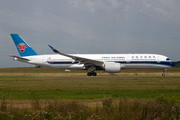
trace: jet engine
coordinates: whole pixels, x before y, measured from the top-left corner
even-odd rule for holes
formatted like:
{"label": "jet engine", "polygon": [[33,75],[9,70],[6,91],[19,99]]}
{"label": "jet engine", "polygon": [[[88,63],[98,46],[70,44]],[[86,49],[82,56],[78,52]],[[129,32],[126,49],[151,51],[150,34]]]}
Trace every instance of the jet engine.
{"label": "jet engine", "polygon": [[119,63],[105,62],[104,64],[104,68],[105,72],[112,73],[119,73],[121,70],[121,64]]}

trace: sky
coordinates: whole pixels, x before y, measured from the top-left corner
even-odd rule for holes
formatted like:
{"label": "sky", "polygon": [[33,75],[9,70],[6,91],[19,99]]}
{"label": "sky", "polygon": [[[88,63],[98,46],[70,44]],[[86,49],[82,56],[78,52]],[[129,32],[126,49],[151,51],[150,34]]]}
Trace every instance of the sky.
{"label": "sky", "polygon": [[2,0],[0,3],[0,52],[1,60],[0,68],[23,67],[33,67],[35,66],[13,60],[6,54],[19,55],[11,38],[9,33],[17,33],[39,54],[54,54],[48,46],[49,44],[51,45],[61,52],[65,53],[80,54],[105,54],[142,53],[148,53],[161,54],[169,57],[173,61],[179,61],[180,59],[179,49],[180,43],[180,0],[34,0]]}

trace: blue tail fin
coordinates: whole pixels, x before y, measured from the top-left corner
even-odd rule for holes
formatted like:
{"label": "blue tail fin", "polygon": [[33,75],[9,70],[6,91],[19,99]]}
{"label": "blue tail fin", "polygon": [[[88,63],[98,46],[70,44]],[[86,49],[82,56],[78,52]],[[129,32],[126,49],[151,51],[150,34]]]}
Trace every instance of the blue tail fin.
{"label": "blue tail fin", "polygon": [[21,57],[28,56],[38,55],[24,40],[17,34],[10,34],[12,38],[19,53]]}

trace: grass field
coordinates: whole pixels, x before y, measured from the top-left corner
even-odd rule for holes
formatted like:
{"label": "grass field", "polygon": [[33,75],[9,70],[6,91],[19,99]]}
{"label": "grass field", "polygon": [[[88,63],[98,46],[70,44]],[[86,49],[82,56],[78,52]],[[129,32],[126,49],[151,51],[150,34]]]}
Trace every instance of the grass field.
{"label": "grass field", "polygon": [[[180,76],[170,76],[162,77],[161,75],[157,76],[150,76],[149,70],[143,70],[148,76],[144,75],[143,76],[139,75],[130,75],[102,76],[107,73],[102,73],[102,75],[94,77],[83,76],[87,74],[73,76],[70,72],[65,74],[70,76],[54,76],[54,74],[60,74],[64,72],[63,70],[52,69],[42,68],[15,68],[13,69],[0,69],[0,73],[8,73],[5,75],[0,76],[0,96],[7,96],[8,99],[11,95],[15,99],[31,99],[35,98],[40,99],[99,99],[107,97],[111,97],[116,99],[125,96],[128,98],[135,98],[152,99],[163,94],[171,96],[180,96]],[[166,72],[174,73],[178,73],[179,68],[174,68],[169,70]],[[129,75],[133,71],[138,74],[142,72],[142,70],[133,70],[129,70]],[[72,71],[72,73],[81,73],[81,71]],[[33,73],[33,75],[24,75],[26,73]],[[124,72],[128,74],[128,70]],[[15,76],[11,76],[12,72]],[[35,76],[39,74],[41,76]],[[154,73],[157,71],[155,69]],[[19,75],[20,72],[22,75]],[[124,73],[119,73],[122,74]]]}
{"label": "grass field", "polygon": [[106,97],[119,98],[125,96],[128,98],[146,98],[151,99],[161,95],[162,94],[173,96],[180,96],[180,77],[163,77],[165,78],[159,77],[118,77],[116,76],[102,77],[51,77],[19,76],[0,76],[0,96],[7,96],[8,98],[12,95],[14,99],[31,99],[35,98],[40,99],[93,99],[100,99]]}
{"label": "grass field", "polygon": [[87,71],[73,70],[70,72],[65,72],[63,70],[44,68],[10,68],[6,69],[0,69],[0,94],[1,98],[0,111],[0,119],[23,119],[38,119],[36,120],[45,119],[61,119],[70,120],[99,119],[107,120],[114,119],[130,120],[135,119],[139,120],[154,119],[180,119],[180,77],[179,68],[168,69],[166,72],[167,77],[162,77],[161,74],[162,70],[156,69],[155,70],[151,69],[142,70],[138,69],[124,70],[120,73],[113,76],[110,75],[101,71],[98,71],[99,76],[93,77],[86,76]]}

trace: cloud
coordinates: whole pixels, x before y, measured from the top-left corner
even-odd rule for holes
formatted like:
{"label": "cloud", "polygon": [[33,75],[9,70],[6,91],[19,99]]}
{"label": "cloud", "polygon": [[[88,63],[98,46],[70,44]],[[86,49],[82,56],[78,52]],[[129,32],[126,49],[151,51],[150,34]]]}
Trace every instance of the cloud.
{"label": "cloud", "polygon": [[117,0],[111,0],[107,1],[110,2],[112,7],[114,8],[118,8],[123,5],[123,3]]}
{"label": "cloud", "polygon": [[179,14],[180,8],[180,2],[175,0],[158,0],[154,1],[150,0],[140,0],[136,1],[137,6],[138,4],[139,10],[139,11],[151,17],[152,18],[165,21],[171,21],[176,22],[180,20],[180,12]]}
{"label": "cloud", "polygon": [[[47,48],[47,44],[54,43],[56,48],[69,53],[118,53],[139,52],[154,53],[159,52],[173,58],[178,59],[174,52],[178,48],[180,36],[179,34],[180,28],[180,1],[174,0],[158,0],[154,1],[150,0],[53,0],[51,1],[47,0],[29,1],[19,0],[17,1],[11,0],[1,1],[0,8],[0,33],[1,45],[6,44],[7,46],[0,47],[1,51],[1,57],[7,47],[7,54],[11,53],[17,55],[17,50],[16,52],[9,33],[18,33],[39,53],[53,53]],[[9,67],[12,63],[8,63]]]}
{"label": "cloud", "polygon": [[107,12],[109,12],[113,10],[114,9],[116,9],[120,7],[120,5],[121,7],[123,3],[117,0],[69,0],[67,1],[71,4],[73,4],[73,6],[81,9],[87,10],[89,12],[94,12],[98,10],[103,10]]}

